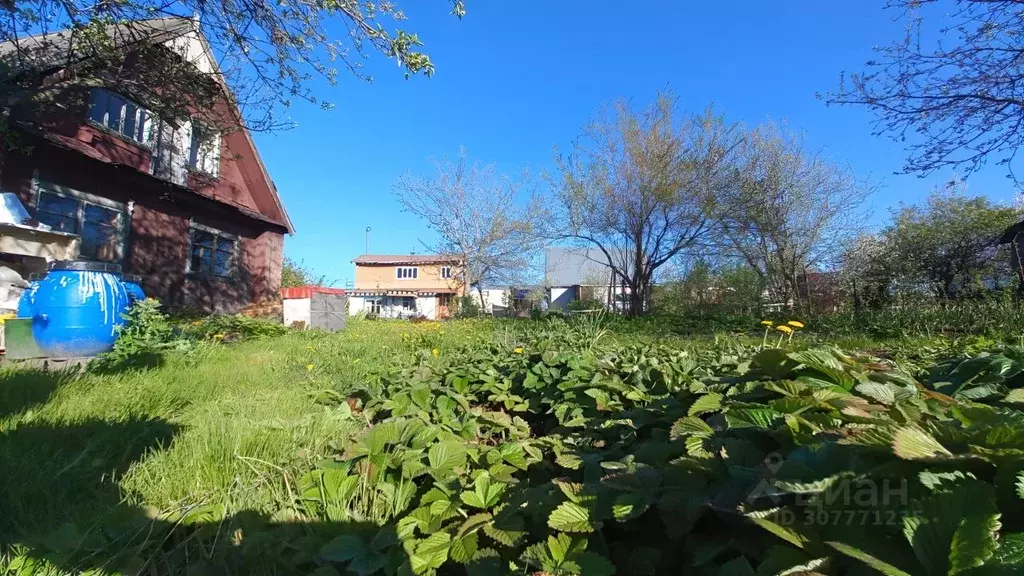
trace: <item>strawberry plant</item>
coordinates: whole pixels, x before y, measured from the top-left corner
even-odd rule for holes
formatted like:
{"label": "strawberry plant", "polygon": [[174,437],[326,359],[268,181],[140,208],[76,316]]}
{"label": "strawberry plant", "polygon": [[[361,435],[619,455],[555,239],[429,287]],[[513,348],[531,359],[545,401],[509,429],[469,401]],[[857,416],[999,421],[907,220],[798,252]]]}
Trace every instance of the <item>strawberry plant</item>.
{"label": "strawberry plant", "polygon": [[[330,503],[350,498],[334,510],[359,510],[350,499],[369,497],[346,487],[366,480],[387,504],[382,525],[394,525],[396,539],[373,549],[374,562],[326,545],[317,561],[356,573],[432,574],[436,573],[588,575],[677,573],[681,567],[694,574],[973,574],[999,560],[1000,540],[1014,536],[1024,518],[1024,413],[1015,409],[1016,350],[937,367],[934,372],[954,375],[957,391],[934,378],[929,388],[892,363],[828,348],[802,350],[754,349],[690,352],[654,346],[607,347],[567,346],[555,339],[538,338],[526,352],[474,347],[449,352],[450,364],[427,360],[411,368],[383,375],[357,394],[370,424],[338,456],[305,479],[304,505],[311,514],[328,515]],[[346,472],[328,488],[324,480],[334,469]],[[986,393],[962,393],[985,385]]]}

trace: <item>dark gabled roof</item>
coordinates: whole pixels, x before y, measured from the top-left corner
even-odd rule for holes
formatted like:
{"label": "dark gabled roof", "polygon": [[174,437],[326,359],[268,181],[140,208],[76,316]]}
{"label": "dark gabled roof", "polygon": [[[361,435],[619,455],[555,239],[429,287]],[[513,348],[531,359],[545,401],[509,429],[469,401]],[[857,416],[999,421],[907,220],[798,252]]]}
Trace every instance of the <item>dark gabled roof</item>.
{"label": "dark gabled roof", "polygon": [[[69,66],[89,58],[96,54],[84,42],[85,35],[79,30],[67,29],[61,31],[27,37],[0,43],[0,61],[10,67],[10,75],[15,76],[23,72],[45,72],[52,69]],[[104,30],[113,41],[115,48],[127,47],[144,42],[149,43],[159,43],[179,37],[196,29],[196,23],[191,19],[180,17],[155,18],[107,25]]]}
{"label": "dark gabled roof", "polygon": [[357,264],[379,264],[383,265],[392,264],[421,264],[444,263],[461,263],[461,257],[453,255],[360,255],[352,261]]}

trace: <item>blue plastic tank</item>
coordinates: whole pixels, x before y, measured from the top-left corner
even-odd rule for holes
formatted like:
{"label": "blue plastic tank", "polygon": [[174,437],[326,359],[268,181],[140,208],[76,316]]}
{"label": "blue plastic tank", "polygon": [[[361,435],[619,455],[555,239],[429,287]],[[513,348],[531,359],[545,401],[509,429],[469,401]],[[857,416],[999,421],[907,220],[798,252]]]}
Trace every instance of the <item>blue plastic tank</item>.
{"label": "blue plastic tank", "polygon": [[51,264],[47,275],[40,282],[34,296],[32,331],[37,345],[44,354],[51,357],[86,357],[110,351],[117,337],[117,328],[124,323],[123,315],[129,304],[128,294],[121,280],[120,266],[114,264],[83,261],[59,261]]}
{"label": "blue plastic tank", "polygon": [[29,275],[29,284],[23,292],[18,302],[17,313],[17,318],[31,318],[35,293],[39,286],[40,280],[47,274],[33,273]]}
{"label": "blue plastic tank", "polygon": [[140,276],[126,274],[122,276],[122,282],[127,292],[130,304],[146,298],[144,291],[141,286],[142,280]]}

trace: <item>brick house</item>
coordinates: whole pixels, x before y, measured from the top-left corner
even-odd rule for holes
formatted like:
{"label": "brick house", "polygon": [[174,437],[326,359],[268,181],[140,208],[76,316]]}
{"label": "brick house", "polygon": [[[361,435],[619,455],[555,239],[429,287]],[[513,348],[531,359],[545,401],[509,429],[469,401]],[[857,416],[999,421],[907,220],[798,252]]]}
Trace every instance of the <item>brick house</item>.
{"label": "brick house", "polygon": [[[43,112],[36,106],[13,107],[10,118],[22,144],[0,157],[0,191],[15,193],[36,220],[56,230],[80,235],[80,258],[120,263],[125,273],[141,275],[146,294],[161,299],[165,306],[195,308],[207,311],[233,311],[251,303],[274,299],[280,287],[284,235],[295,231],[249,133],[245,128],[218,132],[202,125],[195,117],[164,119],[146,109],[146,103],[95,82],[91,83],[65,51],[60,58],[40,57],[20,63],[42,78],[75,78],[42,83],[53,93],[49,101],[72,103]],[[131,33],[119,24],[108,27],[129,60],[138,46],[159,46],[216,76],[216,64],[196,22],[182,18],[163,18],[132,23]],[[61,32],[44,37],[49,46],[71,45]],[[12,54],[13,46],[0,44],[0,58]]]}
{"label": "brick house", "polygon": [[453,309],[453,298],[465,295],[466,291],[462,281],[463,273],[463,260],[457,256],[439,255],[363,255],[354,259],[355,275],[353,289],[349,291],[349,314],[354,315],[363,313],[386,317],[402,317],[423,316],[430,319],[437,319],[449,316]]}

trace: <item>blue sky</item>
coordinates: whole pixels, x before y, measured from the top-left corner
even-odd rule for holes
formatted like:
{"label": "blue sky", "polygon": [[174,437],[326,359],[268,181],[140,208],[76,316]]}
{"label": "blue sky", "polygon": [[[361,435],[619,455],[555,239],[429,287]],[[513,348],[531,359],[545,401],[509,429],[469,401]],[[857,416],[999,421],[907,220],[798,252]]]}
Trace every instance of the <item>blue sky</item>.
{"label": "blue sky", "polygon": [[[285,242],[285,253],[340,284],[353,276],[352,259],[364,251],[364,229],[371,226],[371,253],[424,253],[419,239],[430,238],[425,224],[400,210],[391,193],[391,184],[406,171],[428,173],[431,157],[456,154],[463,145],[472,158],[512,171],[524,166],[538,172],[551,167],[554,145],[566,148],[599,105],[623,97],[645,106],[661,88],[673,89],[685,110],[700,111],[711,103],[730,120],[752,125],[773,118],[805,131],[808,143],[849,164],[861,175],[882,185],[871,199],[872,221],[877,226],[899,202],[915,202],[953,174],[940,174],[925,178],[892,175],[901,168],[905,151],[888,138],[872,136],[872,116],[866,109],[827,107],[814,96],[836,88],[842,71],[858,71],[872,55],[871,48],[899,37],[903,28],[883,6],[884,0],[763,2],[748,0],[726,2],[537,0],[467,0],[467,16],[461,21],[450,15],[446,0],[400,2],[409,17],[404,27],[419,34],[438,70],[433,78],[415,77],[407,80],[394,63],[375,55],[366,64],[374,83],[343,76],[335,87],[324,86],[321,95],[336,106],[328,112],[311,105],[296,105],[290,113],[299,126],[286,132],[255,135],[258,146],[298,232]],[[997,166],[970,178],[968,192],[1009,201],[1014,189]]]}

